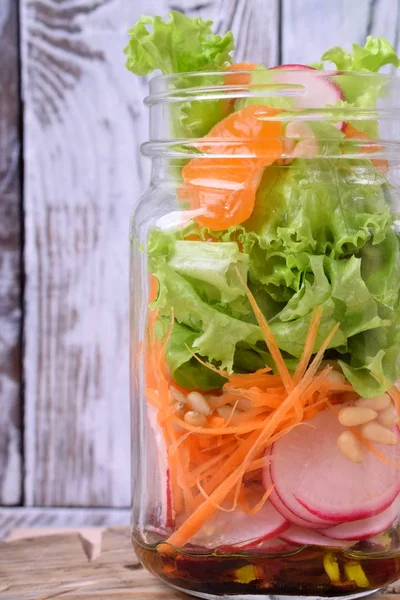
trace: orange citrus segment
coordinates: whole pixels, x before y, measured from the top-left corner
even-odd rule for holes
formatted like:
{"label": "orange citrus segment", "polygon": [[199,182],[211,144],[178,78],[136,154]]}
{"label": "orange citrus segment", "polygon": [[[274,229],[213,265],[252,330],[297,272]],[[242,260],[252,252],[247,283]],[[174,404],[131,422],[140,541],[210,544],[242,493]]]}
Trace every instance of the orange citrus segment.
{"label": "orange citrus segment", "polygon": [[[243,62],[241,63],[236,63],[229,66],[226,70],[228,72],[224,79],[224,84],[227,86],[248,86],[251,82],[251,75],[248,73],[241,73],[237,71],[251,71],[257,68],[257,63],[251,63]],[[224,111],[225,109],[227,115],[233,111],[236,100],[235,96],[234,98],[228,98],[223,100]]]}
{"label": "orange citrus segment", "polygon": [[[228,85],[246,85],[250,83],[251,79],[251,75],[247,73],[238,73],[234,74],[230,74],[226,77],[225,82]],[[240,62],[242,63],[235,63],[229,66],[226,70],[232,73],[236,71],[251,71],[256,69],[257,63]]]}
{"label": "orange citrus segment", "polygon": [[[370,142],[372,141],[370,137],[365,133],[353,127],[350,123],[346,123],[344,130],[345,138],[350,139],[368,140]],[[383,159],[371,159],[372,164],[384,175],[387,173],[389,166],[388,160]],[[382,149],[378,144],[373,145],[363,146],[360,148],[360,152],[366,154],[373,153]]]}
{"label": "orange citrus segment", "polygon": [[[282,152],[282,122],[267,120],[279,113],[279,111],[265,106],[250,106],[228,116],[216,125],[202,141],[196,143],[196,147],[202,152],[209,155],[216,154],[226,156],[194,158],[181,170],[184,182],[179,191],[180,199],[189,203],[191,209],[195,211],[194,218],[200,226],[209,227],[213,230],[221,230],[240,224],[250,217],[253,210],[257,190],[264,168],[274,162]],[[206,142],[212,140],[212,145]]]}

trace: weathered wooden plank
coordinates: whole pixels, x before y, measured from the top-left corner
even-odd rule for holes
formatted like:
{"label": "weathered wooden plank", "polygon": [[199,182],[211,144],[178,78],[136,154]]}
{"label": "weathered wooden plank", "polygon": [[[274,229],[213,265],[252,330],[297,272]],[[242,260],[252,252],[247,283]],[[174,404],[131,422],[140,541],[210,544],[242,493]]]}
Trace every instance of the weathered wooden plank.
{"label": "weathered wooden plank", "polygon": [[235,60],[239,61],[258,62],[271,65],[277,64],[279,52],[279,0],[250,0],[211,0],[203,3],[196,0],[174,0],[168,4],[171,9],[178,10],[192,16],[200,16],[214,21],[216,31],[223,34],[228,30],[232,30],[235,36],[236,44]]}
{"label": "weathered wooden plank", "polygon": [[130,541],[129,528],[107,530],[103,535],[100,560],[88,561],[86,550],[77,534],[54,535],[47,537],[29,538],[13,542],[0,544],[0,589],[2,600],[38,600],[62,597],[71,600],[99,600],[104,598],[125,600],[132,599],[141,599],[183,600],[185,596],[169,589],[142,568],[135,557]]}
{"label": "weathered wooden plank", "polygon": [[22,489],[21,472],[21,425],[20,402],[21,379],[20,358],[21,314],[21,234],[20,163],[19,124],[20,119],[17,6],[14,0],[0,0],[0,54],[1,58],[0,79],[0,266],[0,457],[0,504],[11,505],[20,503]]}
{"label": "weathered wooden plank", "polygon": [[317,61],[325,50],[333,46],[342,46],[349,50],[353,42],[363,44],[367,35],[384,36],[397,47],[399,43],[400,6],[397,0],[337,0],[333,2],[320,2],[320,0],[282,0],[282,58],[285,63],[307,63]]}
{"label": "weathered wooden plank", "polygon": [[98,1],[21,0],[23,74],[26,147],[25,157],[26,293],[26,341],[24,363],[26,386],[26,471],[25,490],[27,505],[128,506],[130,496],[129,476],[130,472],[128,387],[128,245],[130,213],[144,184],[144,173],[138,151],[139,143],[145,136],[141,105],[145,87],[125,71],[122,50],[126,42],[125,32],[137,11],[136,3]]}
{"label": "weathered wooden plank", "polygon": [[123,509],[74,509],[48,508],[44,509],[40,508],[0,508],[0,540],[6,540],[12,530],[23,528],[39,528],[47,527],[58,528],[71,527],[75,528],[86,527],[110,527],[128,525],[130,520],[130,515],[129,510]]}
{"label": "weathered wooden plank", "polygon": [[[53,535],[48,537],[28,538],[6,544],[0,544],[0,589],[2,600],[42,600],[62,597],[71,600],[99,600],[105,598],[112,600],[144,599],[177,600],[184,600],[187,596],[171,589],[161,583],[152,575],[143,569],[135,557],[131,546],[128,528],[109,529],[102,533],[99,558],[91,562],[79,536],[75,534]],[[373,597],[377,600],[398,600],[397,585],[393,584]]]}
{"label": "weathered wooden plank", "polygon": [[147,115],[142,105],[146,84],[124,71],[122,50],[126,41],[125,30],[144,12],[166,14],[168,9],[176,8],[215,19],[217,29],[223,30],[232,27],[238,38],[238,59],[251,58],[275,62],[277,54],[277,1],[213,0],[202,6],[191,1],[143,0],[128,3],[123,0],[88,2],[81,0],[21,0],[22,43],[26,146],[25,158],[26,296],[26,342],[24,363],[26,386],[26,464],[25,497],[28,505],[124,506],[129,504],[128,324],[128,227],[131,210],[147,180],[148,166],[144,167],[139,156],[139,144],[147,135]]}

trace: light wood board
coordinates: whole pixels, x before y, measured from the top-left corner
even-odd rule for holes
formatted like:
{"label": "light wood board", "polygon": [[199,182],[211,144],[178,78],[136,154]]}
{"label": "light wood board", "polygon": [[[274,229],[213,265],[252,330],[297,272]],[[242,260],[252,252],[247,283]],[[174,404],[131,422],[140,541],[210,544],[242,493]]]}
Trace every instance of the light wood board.
{"label": "light wood board", "polygon": [[72,528],[109,527],[129,525],[130,519],[130,511],[126,509],[107,509],[95,508],[91,509],[87,508],[82,509],[60,508],[0,508],[0,540],[6,540],[14,529],[34,529],[40,531],[47,527],[58,528]]}
{"label": "light wood board", "polygon": [[[0,591],[2,600],[49,600],[60,597],[71,600],[142,600],[146,598],[153,600],[183,600],[189,596],[170,589],[141,567],[133,552],[130,539],[129,528],[116,528],[97,532],[86,532],[86,539],[80,532],[60,533],[44,536],[49,531],[41,532],[40,536],[23,537],[26,531],[15,532],[14,541],[7,543],[0,543]],[[376,600],[397,600],[400,596],[400,589],[397,583],[372,597]],[[98,543],[99,532],[101,536],[99,548]],[[97,534],[93,544],[93,533]]]}

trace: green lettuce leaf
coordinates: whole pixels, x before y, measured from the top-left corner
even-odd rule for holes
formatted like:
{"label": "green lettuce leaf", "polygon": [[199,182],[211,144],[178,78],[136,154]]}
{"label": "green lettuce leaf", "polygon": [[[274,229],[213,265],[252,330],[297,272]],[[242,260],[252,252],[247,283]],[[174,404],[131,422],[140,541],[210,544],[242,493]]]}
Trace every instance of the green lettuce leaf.
{"label": "green lettuce leaf", "polygon": [[204,301],[195,290],[193,285],[166,263],[156,261],[153,265],[153,272],[158,279],[159,287],[158,297],[153,306],[159,309],[161,316],[168,316],[173,306],[174,316],[177,322],[186,326],[197,333],[192,345],[192,350],[202,356],[208,357],[209,361],[214,361],[223,368],[232,369],[236,345],[242,341],[254,344],[263,339],[259,327],[235,318],[223,312],[218,305],[213,306]]}
{"label": "green lettuce leaf", "polygon": [[210,242],[182,241],[175,241],[173,254],[168,263],[177,273],[197,280],[203,284],[214,287],[218,292],[218,301],[225,303],[231,302],[240,296],[246,295],[238,277],[237,269],[243,279],[247,280],[248,256],[240,252],[235,242],[218,243]]}
{"label": "green lettuce leaf", "polygon": [[135,74],[143,76],[159,70],[165,75],[179,73],[219,70],[232,61],[230,54],[234,48],[233,34],[229,32],[224,36],[212,34],[212,21],[205,21],[200,18],[190,18],[177,11],[171,11],[169,15],[170,21],[165,21],[160,17],[143,15],[136,24],[129,32],[129,42],[125,49],[127,57],[126,67]]}
{"label": "green lettuce leaf", "polygon": [[[272,330],[279,340],[280,348],[296,357],[300,357],[304,348],[305,338],[312,315],[313,310],[318,306],[322,307],[322,320],[316,345],[316,351],[335,324],[340,321],[340,328],[334,338],[330,347],[341,347],[342,352],[346,347],[347,339],[361,332],[380,327],[390,325],[390,321],[382,319],[379,314],[379,307],[378,303],[368,289],[361,276],[361,259],[354,256],[348,259],[330,259],[322,255],[309,257],[310,269],[303,274],[303,283],[300,289],[289,301],[280,313],[275,316],[271,322]],[[286,332],[286,341],[283,333]]]}
{"label": "green lettuce leaf", "polygon": [[[333,63],[339,71],[346,72],[332,77],[343,92],[344,98],[338,101],[334,106],[338,119],[348,122],[354,127],[367,135],[372,139],[378,138],[378,122],[373,119],[365,119],[349,120],[349,114],[348,109],[365,108],[375,108],[377,99],[383,95],[385,86],[389,79],[382,75],[373,75],[386,65],[392,65],[396,68],[400,66],[400,59],[391,45],[386,39],[368,36],[365,45],[353,44],[352,54],[339,47],[334,47],[323,54],[321,62],[311,65],[318,69],[324,69],[324,61]],[[339,115],[338,109],[343,109],[343,117]],[[358,73],[365,73],[364,77]]]}
{"label": "green lettuce leaf", "polygon": [[400,261],[400,242],[399,237],[393,229],[389,229],[384,239],[380,244],[374,245],[369,242],[364,247],[361,255],[362,259],[361,273],[367,287],[376,300],[383,305],[390,308],[395,308],[399,303]]}
{"label": "green lettuce leaf", "polygon": [[[182,73],[183,75],[170,82],[180,91],[193,86],[193,79],[183,74],[196,72],[221,71],[232,62],[231,53],[234,49],[234,39],[231,31],[223,36],[212,33],[212,21],[205,21],[200,18],[190,18],[179,12],[173,10],[169,15],[169,21],[165,21],[159,16],[154,17],[143,15],[129,33],[129,42],[125,49],[127,57],[126,68],[135,74],[143,76],[159,70],[165,75]],[[187,99],[168,106],[174,138],[193,138],[205,136],[214,125],[227,116],[232,107],[224,101],[209,99],[195,100]],[[196,86],[203,87],[221,85],[221,76],[209,75],[205,74],[196,79]]]}
{"label": "green lettuce leaf", "polygon": [[340,47],[333,47],[324,53],[321,60],[330,62],[335,64],[337,69],[341,71],[372,72],[378,72],[384,65],[394,65],[396,68],[400,66],[400,60],[397,54],[389,42],[384,38],[375,38],[369,35],[364,46],[355,43],[352,47],[352,53],[347,52]]}
{"label": "green lettuce leaf", "polygon": [[195,341],[198,336],[197,332],[175,321],[171,334],[166,347],[166,359],[170,369],[173,378],[177,384],[187,389],[199,388],[206,391],[219,388],[224,384],[226,380],[213,371],[201,364],[193,355],[192,347]]}
{"label": "green lettuce leaf", "polygon": [[346,360],[338,361],[345,375],[353,385],[358,393],[364,397],[373,397],[382,393],[397,381],[400,375],[400,310],[398,306],[395,310],[383,309],[382,313],[391,326],[377,328],[357,335],[349,339],[348,344],[349,355]]}
{"label": "green lettuce leaf", "polygon": [[[365,45],[353,44],[351,54],[340,47],[334,47],[324,53],[320,63],[314,64],[315,68],[324,69],[324,62],[333,63],[339,71],[346,72],[332,77],[341,89],[345,99],[338,101],[334,108],[344,108],[344,121],[348,121],[357,129],[365,133],[374,140],[378,137],[378,124],[376,120],[362,120],[352,121],[348,119],[348,111],[346,117],[346,109],[353,108],[375,108],[378,98],[384,94],[384,89],[389,79],[383,75],[373,75],[386,65],[392,65],[397,69],[400,65],[400,59],[390,43],[384,38],[375,38],[368,35]],[[358,74],[363,72],[364,76]]]}
{"label": "green lettuce leaf", "polygon": [[[273,166],[266,169],[257,194],[255,208],[251,217],[244,225],[251,239],[253,232],[257,234],[255,244],[270,252],[325,254],[335,256],[344,256],[358,251],[369,241],[376,245],[383,240],[390,216],[385,197],[389,186],[386,179],[376,170],[368,160],[339,160],[325,159],[297,159],[289,167]],[[252,268],[250,255],[250,274]]]}

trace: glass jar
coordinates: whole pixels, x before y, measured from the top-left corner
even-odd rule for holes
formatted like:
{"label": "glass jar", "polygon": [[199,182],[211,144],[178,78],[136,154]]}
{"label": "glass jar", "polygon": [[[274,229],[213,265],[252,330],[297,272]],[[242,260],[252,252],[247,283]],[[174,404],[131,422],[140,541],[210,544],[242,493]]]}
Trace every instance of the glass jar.
{"label": "glass jar", "polygon": [[277,596],[362,597],[400,577],[399,478],[400,456],[399,428],[400,395],[395,386],[400,374],[400,352],[399,79],[391,76],[288,69],[251,72],[186,74],[152,79],[148,103],[151,113],[151,139],[142,150],[153,159],[152,180],[136,210],[131,229],[131,283],[133,491],[132,540],[141,564],[169,585],[202,598],[248,598]]}

